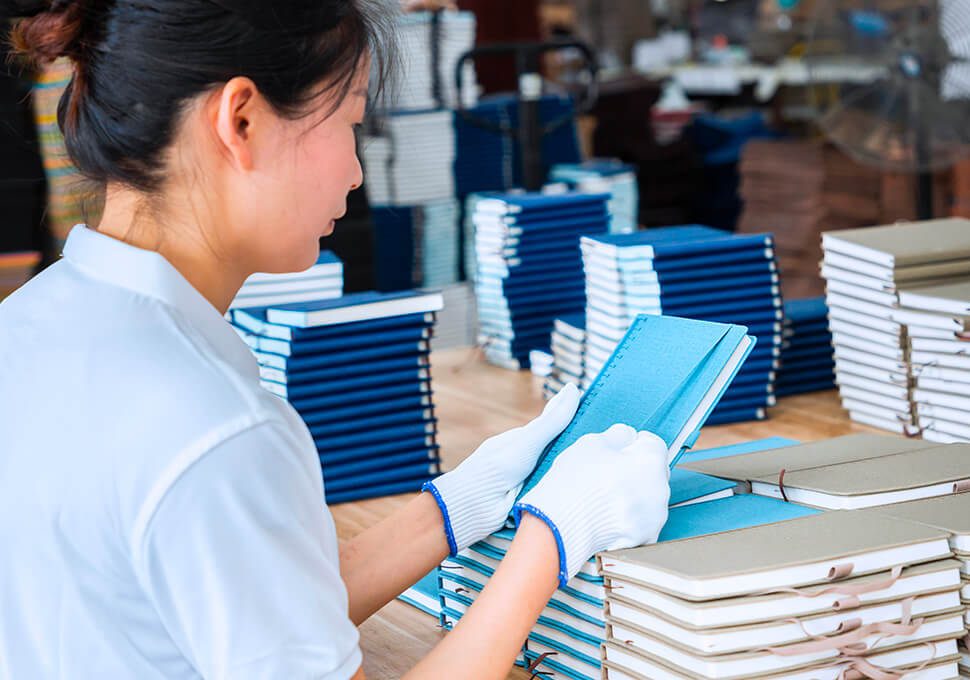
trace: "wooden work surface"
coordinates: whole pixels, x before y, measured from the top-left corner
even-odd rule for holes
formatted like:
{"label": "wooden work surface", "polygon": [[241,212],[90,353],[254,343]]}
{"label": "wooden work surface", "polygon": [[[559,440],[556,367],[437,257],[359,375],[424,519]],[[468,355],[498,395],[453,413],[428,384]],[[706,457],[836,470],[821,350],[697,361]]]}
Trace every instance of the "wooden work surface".
{"label": "wooden work surface", "polygon": [[[469,350],[452,350],[432,355],[434,400],[439,423],[439,444],[446,469],[451,469],[488,437],[522,424],[539,413],[543,405],[541,380],[527,372],[514,372],[488,365]],[[877,431],[851,422],[840,405],[835,390],[782,399],[770,412],[770,420],[705,428],[694,448],[701,449],[727,445],[775,436],[806,442],[858,432]],[[361,626],[361,641],[366,677],[370,680],[390,680],[400,678],[445,635],[433,618],[401,602],[393,601]],[[331,506],[339,537],[343,541],[374,524],[408,501],[412,494]],[[519,680],[530,677],[523,671],[515,668],[509,677]]]}

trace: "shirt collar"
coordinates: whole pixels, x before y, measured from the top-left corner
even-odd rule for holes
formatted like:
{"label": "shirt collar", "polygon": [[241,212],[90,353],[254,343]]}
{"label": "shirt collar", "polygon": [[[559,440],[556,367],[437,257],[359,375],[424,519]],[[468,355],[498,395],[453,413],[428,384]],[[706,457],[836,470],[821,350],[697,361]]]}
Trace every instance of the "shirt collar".
{"label": "shirt collar", "polygon": [[219,354],[241,373],[258,378],[258,366],[253,354],[217,309],[186,280],[178,270],[159,253],[135,247],[96,231],[84,225],[76,225],[69,234],[63,250],[64,258],[93,278],[158,300],[175,309],[190,321],[192,327],[207,338]]}

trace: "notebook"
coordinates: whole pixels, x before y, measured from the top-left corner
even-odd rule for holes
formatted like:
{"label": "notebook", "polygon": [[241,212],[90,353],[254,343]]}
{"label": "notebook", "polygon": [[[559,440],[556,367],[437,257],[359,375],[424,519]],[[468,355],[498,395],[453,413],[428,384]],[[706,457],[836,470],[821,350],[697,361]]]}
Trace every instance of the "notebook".
{"label": "notebook", "polygon": [[845,511],[830,511],[782,522],[602,554],[600,558],[603,575],[649,583],[656,588],[690,600],[708,599],[787,587],[794,587],[825,582],[835,575],[862,575],[884,571],[899,565],[910,565],[947,557],[950,553],[947,532],[924,525],[874,514]]}
{"label": "notebook", "polygon": [[943,496],[893,504],[870,509],[864,512],[880,514],[926,524],[948,532],[951,549],[959,553],[970,554],[970,493],[962,492]]}
{"label": "notebook", "polygon": [[266,310],[266,320],[270,323],[300,328],[312,327],[362,321],[389,316],[435,312],[443,307],[443,297],[439,294],[425,294],[408,291],[392,293],[378,293],[374,292],[352,293],[335,300],[325,300],[272,307]]}
{"label": "notebook", "polygon": [[959,218],[943,219],[895,224],[885,226],[845,230],[823,233],[822,244],[824,249],[893,269],[957,260],[970,260],[970,220]]}
{"label": "notebook", "polygon": [[902,452],[931,448],[930,443],[877,434],[854,434],[820,441],[755,452],[742,455],[705,460],[686,459],[680,466],[684,468],[718,477],[740,481],[765,478],[776,481],[780,472],[786,470],[786,476],[793,471],[875,458]]}
{"label": "notebook", "polygon": [[406,327],[429,325],[435,322],[434,312],[376,318],[369,320],[309,328],[298,328],[268,323],[266,319],[266,307],[237,309],[232,311],[232,321],[238,326],[252,333],[270,338],[298,342],[368,334],[377,331]]}
{"label": "notebook", "polygon": [[[899,292],[899,302],[901,306],[918,310],[965,316],[970,315],[970,278],[940,285],[902,288]],[[970,277],[970,267],[966,273]]]}
{"label": "notebook", "polygon": [[440,615],[441,606],[438,596],[438,580],[437,567],[398,597],[402,601],[436,618]]}
{"label": "notebook", "polygon": [[743,327],[668,317],[639,316],[583,397],[572,421],[540,457],[535,470],[524,483],[523,494],[532,488],[551,465],[556,456],[584,434],[604,431],[617,422],[625,422],[636,429],[654,432],[667,444],[670,464],[674,463],[683,449],[692,446],[701,427],[754,345],[754,339],[746,335]]}

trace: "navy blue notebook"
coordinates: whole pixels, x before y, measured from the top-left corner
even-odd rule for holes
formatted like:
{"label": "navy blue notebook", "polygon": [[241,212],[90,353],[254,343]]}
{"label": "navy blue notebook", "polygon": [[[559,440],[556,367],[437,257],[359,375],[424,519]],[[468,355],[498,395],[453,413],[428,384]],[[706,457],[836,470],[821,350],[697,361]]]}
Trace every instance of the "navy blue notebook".
{"label": "navy blue notebook", "polygon": [[374,402],[353,404],[343,408],[325,408],[309,411],[299,411],[300,415],[313,432],[315,426],[323,425],[340,421],[347,425],[376,416],[393,413],[431,407],[432,403],[430,394],[416,394],[385,399]]}
{"label": "navy blue notebook", "polygon": [[334,449],[330,448],[319,450],[319,455],[322,465],[338,465],[362,463],[366,463],[372,459],[379,461],[384,457],[412,453],[416,451],[438,451],[435,435],[427,434],[419,434],[398,439],[390,437],[382,441],[377,441],[355,446],[351,448]]}
{"label": "navy blue notebook", "polygon": [[443,305],[443,300],[440,294],[428,294],[409,291],[391,293],[365,292],[345,295],[340,298],[270,307],[266,309],[266,320],[271,323],[301,328],[340,324],[386,317],[439,311]]}
{"label": "navy blue notebook", "polygon": [[756,262],[773,261],[774,255],[772,248],[744,248],[737,250],[730,250],[708,255],[675,257],[659,260],[653,260],[652,269],[662,274],[671,271],[684,271],[691,270],[695,271],[705,268]]}
{"label": "navy blue notebook", "polygon": [[416,368],[412,366],[401,370],[390,370],[383,372],[332,380],[325,380],[299,385],[290,386],[277,384],[272,384],[272,391],[296,404],[301,400],[312,398],[323,395],[347,393],[372,389],[377,387],[398,385],[418,381],[426,381],[430,379],[430,370],[426,368]]}
{"label": "navy blue notebook", "polygon": [[378,455],[342,463],[335,463],[326,458],[321,454],[320,458],[325,476],[330,479],[337,479],[354,476],[387,468],[396,468],[404,465],[439,462],[437,454],[439,447],[432,446],[386,455]]}
{"label": "navy blue notebook", "polygon": [[418,397],[424,395],[431,396],[431,386],[429,380],[413,381],[380,386],[370,389],[362,389],[350,391],[334,391],[329,394],[290,400],[293,407],[302,413],[310,413],[318,410],[339,408],[353,404],[368,403],[378,403],[403,397]]}
{"label": "navy blue notebook", "polygon": [[413,479],[365,487],[360,487],[332,493],[325,493],[327,505],[331,505],[373,498],[419,491],[424,483],[437,475],[426,475]]}
{"label": "navy blue notebook", "polygon": [[260,364],[283,371],[289,374],[296,374],[324,367],[330,367],[341,364],[354,364],[374,360],[379,360],[402,355],[415,354],[427,354],[430,350],[430,346],[427,340],[398,342],[380,346],[351,349],[346,351],[296,357],[284,357],[279,355],[262,352],[254,352]]}
{"label": "navy blue notebook", "polygon": [[260,377],[265,380],[286,385],[288,389],[301,388],[317,382],[341,379],[351,379],[357,376],[372,375],[380,375],[397,370],[414,369],[427,369],[429,365],[428,354],[406,354],[384,360],[379,360],[324,367],[310,371],[291,374],[275,369],[264,367],[260,367]]}
{"label": "navy blue notebook", "polygon": [[290,341],[260,337],[257,338],[259,351],[290,357],[299,357],[316,354],[333,353],[353,349],[360,349],[377,345],[387,345],[409,341],[414,342],[431,339],[432,327],[424,325],[406,327],[390,329],[355,335],[348,335],[310,340]]}
{"label": "navy blue notebook", "polygon": [[481,199],[476,206],[476,210],[491,214],[500,214],[515,215],[534,212],[553,210],[567,210],[576,209],[581,206],[602,205],[611,198],[609,194],[586,194],[572,192],[563,194],[547,194],[535,193],[513,194],[504,194],[500,196],[491,196]]}
{"label": "navy blue notebook", "polygon": [[346,421],[337,421],[310,427],[310,432],[315,441],[322,442],[325,448],[334,446],[332,439],[338,435],[347,435],[366,432],[377,429],[397,426],[436,422],[432,408],[426,407],[421,407],[413,409],[386,413],[374,416]]}
{"label": "navy blue notebook", "polygon": [[769,274],[777,272],[777,267],[774,260],[762,258],[756,260],[719,266],[702,266],[694,268],[689,268],[658,271],[657,278],[662,285],[687,281],[697,281],[706,280],[709,286],[712,279],[721,279],[740,276],[755,276],[763,274]]}
{"label": "navy blue notebook", "polygon": [[396,328],[433,325],[435,318],[434,313],[421,313],[395,316],[310,328],[295,328],[266,322],[266,307],[259,308],[233,309],[232,314],[233,322],[240,327],[252,333],[266,337],[294,341],[313,340],[351,335],[359,335]]}
{"label": "navy blue notebook", "polygon": [[362,473],[356,476],[331,479],[324,474],[324,487],[327,495],[364,488],[377,486],[420,478],[428,479],[440,475],[440,465],[438,460],[408,464],[404,466]]}
{"label": "navy blue notebook", "polygon": [[765,420],[767,415],[764,407],[756,407],[754,408],[737,409],[718,411],[713,412],[707,421],[707,425],[714,426],[735,423]]}
{"label": "navy blue notebook", "polygon": [[[648,229],[629,234],[614,234],[591,237],[597,247],[605,245],[605,252],[616,252],[618,257],[630,259],[661,259],[708,253],[718,251],[771,248],[773,241],[771,234],[736,234],[722,230],[700,225],[685,225],[681,226]],[[635,246],[637,253],[624,254],[624,249],[630,251]]]}
{"label": "navy blue notebook", "polygon": [[827,318],[828,310],[824,297],[815,297],[809,298],[786,300],[785,307],[786,316],[792,323],[796,324],[818,320]]}
{"label": "navy blue notebook", "polygon": [[536,211],[503,215],[486,215],[487,219],[499,221],[508,225],[524,225],[529,226],[533,223],[543,223],[551,220],[568,219],[601,220],[605,221],[610,219],[610,214],[604,202],[599,202],[582,205],[574,205],[561,209],[555,209],[547,208],[541,211]]}
{"label": "navy blue notebook", "polygon": [[421,442],[416,446],[431,445],[430,439],[437,431],[436,420],[413,416],[409,421],[377,430],[366,430],[316,438],[315,443],[318,451],[328,456],[329,461],[351,460],[362,455],[369,455],[369,451],[394,451],[400,442],[402,447],[409,448],[415,442]]}

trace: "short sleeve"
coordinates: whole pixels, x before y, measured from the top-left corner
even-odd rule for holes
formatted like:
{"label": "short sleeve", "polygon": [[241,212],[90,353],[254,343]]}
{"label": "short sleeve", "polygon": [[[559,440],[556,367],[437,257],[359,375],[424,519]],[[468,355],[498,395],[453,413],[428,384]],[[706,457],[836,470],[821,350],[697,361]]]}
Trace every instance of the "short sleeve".
{"label": "short sleeve", "polygon": [[347,592],[339,572],[339,555],[334,523],[324,503],[319,467],[300,439],[282,422],[267,422],[245,430],[207,451],[177,478],[163,496],[146,527],[135,556],[137,576],[176,645],[204,678],[343,680],[352,676],[361,664],[358,631],[349,618]]}

